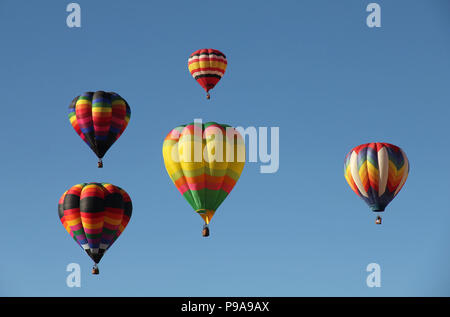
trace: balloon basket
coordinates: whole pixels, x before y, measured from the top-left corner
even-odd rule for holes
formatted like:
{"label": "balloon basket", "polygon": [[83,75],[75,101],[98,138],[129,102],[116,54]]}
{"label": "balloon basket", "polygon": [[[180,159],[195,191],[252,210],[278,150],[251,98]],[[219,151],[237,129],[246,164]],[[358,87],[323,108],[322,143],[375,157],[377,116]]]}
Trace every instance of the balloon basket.
{"label": "balloon basket", "polygon": [[102,160],[99,160],[98,163],[98,168],[103,168],[103,165]]}
{"label": "balloon basket", "polygon": [[99,274],[99,270],[97,265],[96,263],[92,269],[92,273],[93,275],[97,275]]}
{"label": "balloon basket", "polygon": [[203,237],[207,237],[211,234],[210,233],[208,226],[204,226],[203,230],[202,231],[202,235]]}
{"label": "balloon basket", "polygon": [[211,94],[207,93],[206,98],[208,100],[210,100],[210,95]]}
{"label": "balloon basket", "polygon": [[382,223],[382,219],[379,215],[376,219],[375,223],[378,225],[381,225]]}

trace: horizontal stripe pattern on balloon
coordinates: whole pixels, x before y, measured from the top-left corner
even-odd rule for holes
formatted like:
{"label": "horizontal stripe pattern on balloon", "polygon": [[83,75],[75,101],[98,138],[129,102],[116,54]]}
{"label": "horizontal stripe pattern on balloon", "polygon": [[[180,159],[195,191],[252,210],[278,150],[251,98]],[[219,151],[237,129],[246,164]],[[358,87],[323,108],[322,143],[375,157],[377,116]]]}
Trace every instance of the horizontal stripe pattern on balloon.
{"label": "horizontal stripe pattern on balloon", "polygon": [[69,119],[72,126],[80,137],[83,139],[94,152],[98,158],[102,158],[115,141],[120,137],[126,128],[130,120],[131,112],[129,105],[121,96],[113,92],[96,91],[98,92],[87,92],[73,99],[69,107]]}
{"label": "horizontal stripe pattern on balloon", "polygon": [[207,92],[213,88],[223,76],[227,67],[227,60],[225,55],[221,52],[217,50],[213,49],[200,49],[191,54],[188,60],[188,67],[190,72],[193,77],[205,90]]}
{"label": "horizontal stripe pattern on balloon", "polygon": [[97,264],[107,249],[116,241],[130,221],[132,210],[132,203],[128,194],[122,188],[106,183],[84,183],[73,186],[63,194],[59,201],[58,208],[58,212],[61,222],[67,231]]}
{"label": "horizontal stripe pattern on balloon", "polygon": [[165,139],[163,145],[163,155],[166,169],[171,179],[179,191],[197,213],[208,223],[217,209],[234,187],[242,172],[245,162],[245,146],[241,135],[233,128],[227,125],[211,122],[203,124],[191,124],[179,126],[172,130]]}

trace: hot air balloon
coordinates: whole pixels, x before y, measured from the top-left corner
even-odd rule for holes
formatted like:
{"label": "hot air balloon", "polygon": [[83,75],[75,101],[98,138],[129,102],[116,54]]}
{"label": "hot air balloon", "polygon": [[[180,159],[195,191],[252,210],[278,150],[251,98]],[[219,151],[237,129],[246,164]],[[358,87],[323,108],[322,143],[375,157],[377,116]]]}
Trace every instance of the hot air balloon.
{"label": "hot air balloon", "polygon": [[129,106],[125,100],[116,93],[112,92],[96,91],[98,92],[87,92],[74,98],[69,107],[69,116],[70,122],[77,133],[86,143],[98,157],[98,167],[103,167],[102,158],[115,141],[121,136],[128,124],[131,112]]}
{"label": "hot air balloon", "polygon": [[166,169],[170,177],[179,191],[192,207],[204,220],[203,236],[209,236],[209,230],[208,226],[215,212],[231,191],[241,175],[245,162],[245,147],[243,139],[237,130],[227,125],[210,122],[203,124],[193,123],[176,127],[166,137],[163,144],[163,156]]}
{"label": "hot air balloon", "polygon": [[84,249],[89,256],[94,261],[93,274],[100,274],[97,266],[104,254],[119,237],[129,222],[132,214],[132,203],[128,194],[122,188],[106,183],[82,183],[72,187],[63,194],[59,201],[58,208],[58,212],[61,222],[67,231],[75,241],[79,245]]}
{"label": "hot air balloon", "polygon": [[216,85],[223,76],[225,72],[227,65],[227,60],[225,55],[221,52],[217,50],[213,49],[200,49],[191,54],[188,60],[188,67],[191,74],[194,78],[205,90],[207,94],[207,99],[210,99],[209,91]]}
{"label": "hot air balloon", "polygon": [[[383,212],[388,204],[393,200],[402,188],[406,181],[409,171],[409,163],[406,154],[398,147],[394,145],[386,143],[368,143],[357,146],[346,155],[344,166],[344,174],[347,181],[353,191],[365,201],[374,212]],[[378,215],[376,219],[376,224],[381,224],[381,217]]]}

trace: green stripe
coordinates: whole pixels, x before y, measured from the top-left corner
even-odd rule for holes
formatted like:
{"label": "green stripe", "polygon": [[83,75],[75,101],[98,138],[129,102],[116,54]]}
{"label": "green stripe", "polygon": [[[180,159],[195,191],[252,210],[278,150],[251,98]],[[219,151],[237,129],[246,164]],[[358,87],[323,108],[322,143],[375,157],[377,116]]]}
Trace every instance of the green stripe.
{"label": "green stripe", "polygon": [[97,233],[99,234],[86,234],[87,239],[96,239],[101,238],[101,233]]}
{"label": "green stripe", "polygon": [[217,209],[228,195],[228,193],[222,189],[218,190],[211,190],[205,188],[201,190],[189,190],[185,192],[183,196],[188,202],[194,210],[202,209],[206,209],[217,210]]}
{"label": "green stripe", "polygon": [[103,233],[114,235],[114,233],[118,230],[114,230],[110,229],[104,227],[103,230],[102,234]]}
{"label": "green stripe", "polygon": [[84,232],[83,228],[82,227],[81,229],[74,231],[73,232],[74,236],[78,236],[85,233]]}

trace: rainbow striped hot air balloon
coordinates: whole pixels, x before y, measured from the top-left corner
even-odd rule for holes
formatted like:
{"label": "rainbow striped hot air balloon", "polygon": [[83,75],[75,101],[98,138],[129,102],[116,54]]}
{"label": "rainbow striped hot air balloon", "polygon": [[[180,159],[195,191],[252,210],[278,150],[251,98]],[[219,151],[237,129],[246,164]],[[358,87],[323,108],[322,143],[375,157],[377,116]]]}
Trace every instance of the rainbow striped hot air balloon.
{"label": "rainbow striped hot air balloon", "polygon": [[[384,211],[386,207],[396,196],[402,188],[406,181],[409,171],[409,163],[406,154],[397,146],[387,143],[368,143],[357,146],[348,153],[345,159],[344,166],[344,174],[347,181],[353,191],[365,201],[374,212],[380,212]],[[377,216],[376,224],[381,224],[381,217]]]}
{"label": "rainbow striped hot air balloon", "polygon": [[203,124],[193,123],[176,127],[166,137],[163,144],[163,155],[165,166],[170,177],[179,191],[192,207],[203,219],[205,223],[203,235],[208,237],[209,233],[208,225],[216,211],[234,187],[242,172],[245,162],[245,146],[241,135],[233,128],[227,125],[211,122]]}
{"label": "rainbow striped hot air balloon", "polygon": [[226,57],[223,53],[218,50],[212,49],[200,49],[191,54],[188,60],[188,68],[190,72],[193,77],[205,90],[207,94],[207,99],[210,99],[209,91],[214,88],[216,84],[220,81],[224,74],[227,66],[227,61]]}
{"label": "rainbow striped hot air balloon", "polygon": [[69,119],[71,124],[77,133],[99,158],[98,167],[103,167],[102,158],[115,141],[121,136],[129,123],[131,112],[129,105],[123,98],[116,93],[112,92],[96,91],[98,92],[87,92],[74,98],[69,107]]}
{"label": "rainbow striped hot air balloon", "polygon": [[58,206],[58,212],[61,222],[66,230],[80,247],[82,247],[95,263],[93,270],[93,274],[99,274],[97,265],[100,261],[104,254],[118,238],[129,223],[132,213],[132,203],[128,194],[122,188],[106,183],[82,183],[72,187],[61,196]]}

